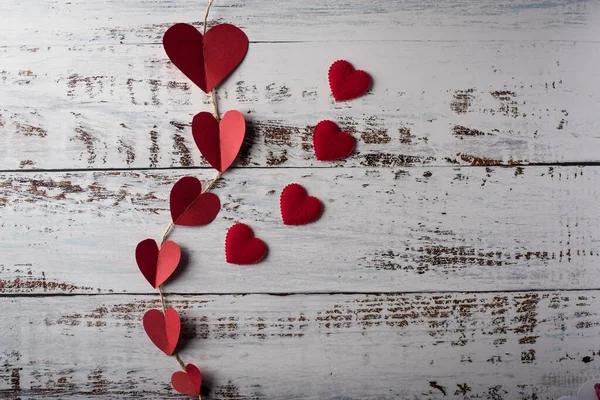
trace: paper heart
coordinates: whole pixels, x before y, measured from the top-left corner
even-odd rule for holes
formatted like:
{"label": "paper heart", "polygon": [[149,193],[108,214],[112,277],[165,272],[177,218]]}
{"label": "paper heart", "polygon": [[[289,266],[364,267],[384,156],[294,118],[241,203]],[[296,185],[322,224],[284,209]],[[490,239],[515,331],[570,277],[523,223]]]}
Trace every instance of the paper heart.
{"label": "paper heart", "polygon": [[366,93],[370,87],[371,83],[371,78],[369,74],[361,70],[355,70],[353,66],[348,62],[344,60],[338,60],[332,64],[329,70],[328,75],[330,87],[334,98],[337,101],[349,100],[360,96]]}
{"label": "paper heart", "polygon": [[200,396],[200,390],[202,382],[202,377],[200,372],[198,368],[192,364],[187,364],[184,372],[176,372],[172,375],[171,382],[174,389],[180,393],[196,397]]}
{"label": "paper heart", "polygon": [[182,177],[173,187],[170,194],[170,208],[173,224],[183,226],[196,226],[208,224],[215,219],[220,210],[220,202],[218,197],[212,193],[202,193],[202,186],[200,181],[193,177]]}
{"label": "paper heart", "polygon": [[181,326],[179,316],[176,310],[172,308],[167,308],[164,315],[159,309],[154,309],[147,311],[143,317],[143,327],[151,341],[162,351],[168,355],[172,355],[177,345],[179,339]]}
{"label": "paper heart", "polygon": [[136,250],[136,261],[141,272],[151,285],[156,288],[166,281],[176,269],[180,261],[181,253],[179,246],[174,242],[169,240],[164,243],[160,249],[154,239],[147,239],[137,244]]}
{"label": "paper heart", "polygon": [[220,24],[208,30],[204,36],[193,25],[179,23],[170,27],[165,33],[163,39],[163,44],[166,54],[176,67],[202,90],[207,94],[233,71],[242,61],[248,49],[248,38],[242,30],[230,24]]}
{"label": "paper heart", "polygon": [[261,239],[255,238],[252,230],[247,224],[237,223],[232,226],[228,231],[226,237],[225,244],[226,262],[233,264],[244,265],[257,263],[263,259],[268,251],[265,243]]}
{"label": "paper heart", "polygon": [[230,167],[239,152],[244,139],[246,126],[243,114],[234,110],[227,111],[219,123],[211,113],[206,112],[202,112],[194,116],[192,123],[192,132],[194,140],[201,153],[211,166],[221,172],[223,172]]}
{"label": "paper heart", "polygon": [[354,138],[349,134],[345,132],[342,132],[334,122],[327,120],[325,120],[318,123],[314,129],[313,140],[313,145],[316,158],[322,161],[332,161],[345,158],[354,151],[355,142]]}
{"label": "paper heart", "polygon": [[280,209],[284,225],[303,225],[314,221],[318,219],[322,212],[322,203],[315,197],[309,196],[305,188],[295,182],[285,187],[281,193],[280,202]]}

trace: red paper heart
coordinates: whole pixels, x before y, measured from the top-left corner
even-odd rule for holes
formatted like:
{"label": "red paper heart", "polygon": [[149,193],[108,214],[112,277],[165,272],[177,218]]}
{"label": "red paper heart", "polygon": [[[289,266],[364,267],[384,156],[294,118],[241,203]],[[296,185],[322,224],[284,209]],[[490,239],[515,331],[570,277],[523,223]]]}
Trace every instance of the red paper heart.
{"label": "red paper heart", "polygon": [[172,220],[175,225],[186,226],[196,226],[208,224],[215,219],[220,210],[220,202],[218,197],[212,193],[202,193],[202,186],[200,181],[193,177],[182,177],[173,187],[170,194],[170,207]]}
{"label": "red paper heart", "polygon": [[348,62],[344,60],[338,60],[331,65],[328,74],[330,87],[334,98],[337,101],[349,100],[360,96],[366,93],[370,87],[371,83],[370,75],[364,71],[360,70],[355,70],[353,66]]}
{"label": "red paper heart", "polygon": [[322,161],[332,161],[345,158],[353,152],[355,144],[354,138],[349,134],[345,132],[342,132],[334,122],[327,120],[323,120],[316,125],[313,136],[313,145],[316,158]]}
{"label": "red paper heart", "polygon": [[163,39],[163,45],[168,57],[179,70],[206,93],[210,92],[214,88],[236,68],[244,58],[248,48],[248,38],[242,30],[230,24],[221,24],[209,29],[204,36],[193,25],[179,23],[170,27],[165,33]]}
{"label": "red paper heart", "polygon": [[225,243],[226,260],[228,263],[235,264],[244,265],[257,263],[263,259],[268,251],[266,245],[262,240],[255,238],[252,230],[247,224],[237,223],[232,226],[227,233]]}
{"label": "red paper heart", "polygon": [[237,156],[243,142],[245,134],[245,120],[243,114],[234,110],[225,113],[219,124],[211,113],[206,112],[202,112],[194,116],[192,123],[192,132],[194,140],[201,153],[211,166],[220,172],[224,172],[233,162]]}
{"label": "red paper heart", "polygon": [[322,212],[322,203],[316,198],[308,195],[305,188],[298,184],[292,183],[285,187],[281,193],[280,202],[280,209],[284,225],[303,225],[314,221],[318,219]]}
{"label": "red paper heart", "polygon": [[179,246],[173,241],[166,241],[159,250],[158,246],[155,240],[151,239],[147,239],[137,244],[136,250],[136,261],[141,272],[151,285],[156,288],[166,281],[176,269],[180,261],[181,253]]}
{"label": "red paper heart", "polygon": [[200,390],[202,382],[202,377],[200,372],[198,368],[192,364],[187,364],[186,368],[186,372],[176,372],[172,375],[171,382],[174,389],[180,393],[196,397],[200,396]]}
{"label": "red paper heart", "polygon": [[143,317],[143,323],[144,329],[152,342],[162,351],[168,355],[172,355],[177,345],[180,334],[181,325],[179,316],[176,310],[169,307],[164,315],[159,309],[154,309],[147,311]]}

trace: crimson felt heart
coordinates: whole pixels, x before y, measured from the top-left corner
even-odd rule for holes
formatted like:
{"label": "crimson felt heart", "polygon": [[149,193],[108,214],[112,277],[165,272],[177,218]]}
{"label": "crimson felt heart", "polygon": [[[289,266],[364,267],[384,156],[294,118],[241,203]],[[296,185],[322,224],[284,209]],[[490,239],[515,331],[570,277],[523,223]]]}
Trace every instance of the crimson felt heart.
{"label": "crimson felt heart", "polygon": [[285,187],[281,193],[280,202],[280,209],[284,225],[303,225],[314,221],[318,219],[322,213],[322,203],[315,197],[309,196],[305,188],[295,182]]}
{"label": "crimson felt heart", "polygon": [[176,269],[180,261],[181,253],[179,246],[171,240],[164,242],[160,250],[155,240],[151,239],[146,239],[138,244],[136,248],[136,261],[141,272],[151,285],[156,288],[166,281]]}
{"label": "crimson felt heart", "polygon": [[200,181],[193,177],[182,177],[173,187],[170,194],[170,209],[173,223],[176,225],[187,226],[196,226],[208,224],[215,219],[220,210],[220,202],[218,197],[212,193],[202,193],[202,186]]}
{"label": "crimson felt heart", "polygon": [[252,230],[247,224],[237,223],[232,226],[227,233],[225,242],[226,262],[233,264],[244,265],[257,263],[263,259],[267,252],[267,246],[261,239],[255,238]]}
{"label": "crimson felt heart", "polygon": [[173,374],[171,378],[171,382],[174,389],[180,393],[196,397],[200,396],[200,392],[202,381],[202,377],[200,372],[198,368],[192,364],[187,364],[184,372],[180,371]]}
{"label": "crimson felt heart", "polygon": [[194,140],[200,151],[209,164],[220,172],[224,172],[233,162],[238,154],[244,139],[245,133],[245,120],[243,114],[234,110],[227,111],[219,123],[211,113],[205,112],[201,112],[194,117],[192,123],[192,132]]}
{"label": "crimson felt heart", "polygon": [[371,85],[371,78],[369,74],[361,70],[355,70],[353,66],[348,62],[344,60],[338,60],[332,64],[329,70],[328,75],[330,87],[334,98],[337,101],[349,100],[361,96],[367,92]]}
{"label": "crimson felt heart", "polygon": [[327,120],[325,120],[318,123],[314,129],[313,140],[313,145],[316,158],[322,161],[332,161],[345,158],[353,152],[355,144],[354,138],[349,134],[345,132],[342,132],[334,122]]}
{"label": "crimson felt heart", "polygon": [[163,39],[163,45],[167,55],[176,67],[202,90],[207,94],[233,71],[242,61],[248,49],[248,38],[242,30],[230,24],[221,24],[209,29],[204,36],[192,25],[181,23],[172,26],[165,32]]}
{"label": "crimson felt heart", "polygon": [[177,345],[179,339],[181,326],[180,325],[180,319],[176,310],[172,308],[167,308],[164,315],[159,309],[154,309],[147,311],[143,317],[143,323],[144,329],[152,342],[162,351],[168,355],[172,355]]}

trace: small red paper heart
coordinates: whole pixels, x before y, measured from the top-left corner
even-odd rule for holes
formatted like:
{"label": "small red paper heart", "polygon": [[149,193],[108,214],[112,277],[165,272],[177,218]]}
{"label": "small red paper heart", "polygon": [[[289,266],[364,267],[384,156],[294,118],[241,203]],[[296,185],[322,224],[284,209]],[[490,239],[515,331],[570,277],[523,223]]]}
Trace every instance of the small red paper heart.
{"label": "small red paper heart", "polygon": [[200,391],[202,382],[202,377],[200,372],[198,368],[192,364],[186,364],[186,372],[176,372],[172,375],[171,382],[174,389],[179,392],[179,393],[197,397],[200,395]]}
{"label": "small red paper heart", "polygon": [[187,24],[179,23],[170,27],[165,33],[163,39],[163,45],[168,57],[179,70],[207,94],[236,68],[244,58],[248,48],[248,38],[242,30],[230,24],[221,24],[209,29],[204,36],[194,26]]}
{"label": "small red paper heart", "polygon": [[355,144],[354,138],[349,134],[345,132],[342,132],[334,122],[327,120],[323,120],[316,125],[313,136],[313,145],[316,158],[322,161],[332,161],[345,158],[353,152]]}
{"label": "small red paper heart", "polygon": [[166,281],[176,269],[180,261],[181,253],[179,246],[173,241],[166,241],[159,250],[158,246],[155,240],[151,239],[147,239],[137,244],[136,250],[136,261],[141,272],[151,285],[156,288]]}
{"label": "small red paper heart", "polygon": [[143,323],[144,329],[152,342],[162,351],[168,355],[172,355],[177,345],[179,339],[181,326],[179,316],[176,310],[169,307],[164,315],[159,309],[154,309],[147,311],[143,317]]}
{"label": "small red paper heart", "polygon": [[252,230],[247,224],[237,223],[230,228],[227,233],[225,242],[226,262],[233,264],[244,265],[257,263],[263,259],[268,251],[266,245],[262,240],[255,238]]}
{"label": "small red paper heart", "polygon": [[340,101],[349,100],[360,96],[366,93],[370,87],[371,83],[371,78],[369,74],[361,70],[355,70],[353,66],[348,62],[344,60],[338,60],[331,65],[328,73],[330,88],[332,92],[333,96],[336,101]]}
{"label": "small red paper heart", "polygon": [[246,126],[243,114],[234,110],[227,111],[219,123],[210,112],[202,112],[194,116],[192,123],[192,132],[194,140],[201,153],[211,166],[221,172],[223,172],[231,166],[238,154],[244,139]]}
{"label": "small red paper heart", "polygon": [[212,193],[202,193],[202,186],[200,181],[193,177],[182,177],[173,187],[170,194],[170,208],[173,224],[183,226],[196,226],[208,224],[215,219],[220,210],[220,202],[218,197]]}
{"label": "small red paper heart", "polygon": [[280,209],[284,225],[303,225],[314,221],[318,219],[322,212],[322,203],[315,197],[309,196],[305,188],[295,182],[285,187],[281,193],[280,202]]}

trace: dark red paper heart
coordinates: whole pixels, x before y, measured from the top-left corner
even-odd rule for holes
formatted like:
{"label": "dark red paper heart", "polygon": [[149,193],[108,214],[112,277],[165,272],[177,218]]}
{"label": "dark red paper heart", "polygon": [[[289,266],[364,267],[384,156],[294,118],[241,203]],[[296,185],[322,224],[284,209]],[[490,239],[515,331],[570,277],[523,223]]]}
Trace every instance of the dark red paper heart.
{"label": "dark red paper heart", "polygon": [[242,61],[248,49],[248,38],[242,30],[230,24],[220,24],[208,30],[204,36],[193,25],[179,23],[170,27],[165,33],[163,39],[163,44],[166,54],[176,67],[202,90],[207,94],[233,71]]}
{"label": "dark red paper heart", "polygon": [[345,132],[342,132],[334,122],[327,120],[323,120],[316,125],[313,136],[313,145],[316,158],[322,161],[332,161],[345,158],[353,152],[355,144],[354,138],[349,134]]}
{"label": "dark red paper heart", "polygon": [[158,246],[155,240],[151,239],[146,239],[138,244],[136,248],[136,261],[141,272],[151,285],[156,288],[166,281],[176,269],[180,261],[181,253],[179,246],[173,241],[166,241],[159,250]]}
{"label": "dark red paper heart", "polygon": [[225,241],[226,262],[233,264],[244,265],[257,263],[263,259],[267,252],[267,246],[263,241],[255,237],[251,228],[247,224],[237,223],[228,230]]}
{"label": "dark red paper heart", "polygon": [[349,100],[361,96],[367,92],[371,85],[371,78],[369,74],[361,70],[355,70],[353,66],[348,62],[344,60],[338,60],[332,64],[329,70],[328,75],[330,87],[334,98],[337,101]]}
{"label": "dark red paper heart", "polygon": [[280,202],[280,209],[284,225],[303,225],[314,221],[318,219],[322,213],[322,203],[315,197],[309,196],[305,188],[295,182],[285,187],[281,193]]}
{"label": "dark red paper heart", "polygon": [[170,209],[173,223],[176,225],[187,226],[196,226],[208,224],[215,219],[220,210],[220,202],[218,197],[212,193],[202,193],[202,186],[200,181],[193,177],[182,177],[173,187],[170,194]]}
{"label": "dark red paper heart", "polygon": [[196,397],[200,396],[200,392],[202,381],[202,377],[200,372],[198,368],[192,364],[187,364],[186,368],[186,372],[181,372],[183,371],[176,372],[172,375],[171,382],[174,389],[180,393]]}
{"label": "dark red paper heart", "polygon": [[177,345],[180,334],[181,325],[179,316],[176,310],[169,307],[164,315],[159,309],[154,309],[147,311],[143,317],[143,323],[144,329],[152,342],[162,351],[168,355],[172,355]]}

